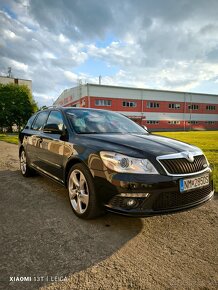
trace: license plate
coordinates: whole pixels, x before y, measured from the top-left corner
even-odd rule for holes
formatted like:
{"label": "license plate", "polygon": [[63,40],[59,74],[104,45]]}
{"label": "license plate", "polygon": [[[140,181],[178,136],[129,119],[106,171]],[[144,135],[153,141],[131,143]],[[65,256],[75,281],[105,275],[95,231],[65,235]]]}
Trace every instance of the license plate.
{"label": "license plate", "polygon": [[182,192],[197,188],[203,187],[209,184],[209,174],[207,174],[197,177],[186,179],[180,179],[180,192]]}

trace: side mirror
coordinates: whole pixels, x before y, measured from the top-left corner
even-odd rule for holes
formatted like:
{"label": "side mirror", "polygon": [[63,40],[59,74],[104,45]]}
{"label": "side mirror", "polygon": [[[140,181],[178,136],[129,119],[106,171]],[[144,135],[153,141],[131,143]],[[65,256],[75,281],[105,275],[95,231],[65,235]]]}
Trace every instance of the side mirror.
{"label": "side mirror", "polygon": [[44,127],[43,131],[44,133],[57,134],[61,134],[63,133],[62,130],[59,129],[58,125],[54,123],[55,124],[46,124]]}

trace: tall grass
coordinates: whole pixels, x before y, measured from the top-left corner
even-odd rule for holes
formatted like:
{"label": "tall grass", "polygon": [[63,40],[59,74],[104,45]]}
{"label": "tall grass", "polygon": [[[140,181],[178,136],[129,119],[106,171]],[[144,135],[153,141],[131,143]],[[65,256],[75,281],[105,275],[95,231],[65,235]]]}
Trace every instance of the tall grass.
{"label": "tall grass", "polygon": [[18,144],[18,135],[16,134],[0,134],[0,141],[3,141],[14,144]]}

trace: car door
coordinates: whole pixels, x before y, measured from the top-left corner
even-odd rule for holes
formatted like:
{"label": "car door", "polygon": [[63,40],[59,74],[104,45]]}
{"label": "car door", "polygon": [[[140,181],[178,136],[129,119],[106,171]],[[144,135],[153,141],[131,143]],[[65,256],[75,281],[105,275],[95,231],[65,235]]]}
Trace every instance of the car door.
{"label": "car door", "polygon": [[39,169],[43,168],[42,167],[41,152],[41,140],[42,142],[41,136],[44,126],[48,117],[49,112],[47,111],[42,111],[37,114],[37,115],[29,130],[29,135],[27,138],[27,142],[26,149],[29,162],[31,165]]}
{"label": "car door", "polygon": [[[62,140],[65,125],[64,124],[63,117],[61,112],[57,110],[52,110],[49,115],[43,131],[41,135],[41,151],[42,169],[48,174],[52,177],[60,181],[64,180],[63,179],[63,157],[65,141]],[[51,130],[55,128],[59,130]],[[45,128],[50,128],[50,130]]]}

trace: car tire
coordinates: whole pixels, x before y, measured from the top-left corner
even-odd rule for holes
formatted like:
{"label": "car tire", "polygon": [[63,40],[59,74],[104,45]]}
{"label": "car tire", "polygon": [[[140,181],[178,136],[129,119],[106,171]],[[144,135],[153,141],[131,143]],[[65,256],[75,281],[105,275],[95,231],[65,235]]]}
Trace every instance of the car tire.
{"label": "car tire", "polygon": [[67,187],[68,189],[69,198],[72,209],[76,216],[83,219],[91,219],[101,215],[104,213],[103,207],[99,204],[94,184],[93,178],[91,174],[84,164],[75,164],[71,169],[68,175]]}
{"label": "car tire", "polygon": [[31,168],[29,166],[27,160],[26,153],[24,149],[22,149],[20,155],[20,166],[21,174],[25,177],[29,177],[35,175],[35,171]]}

